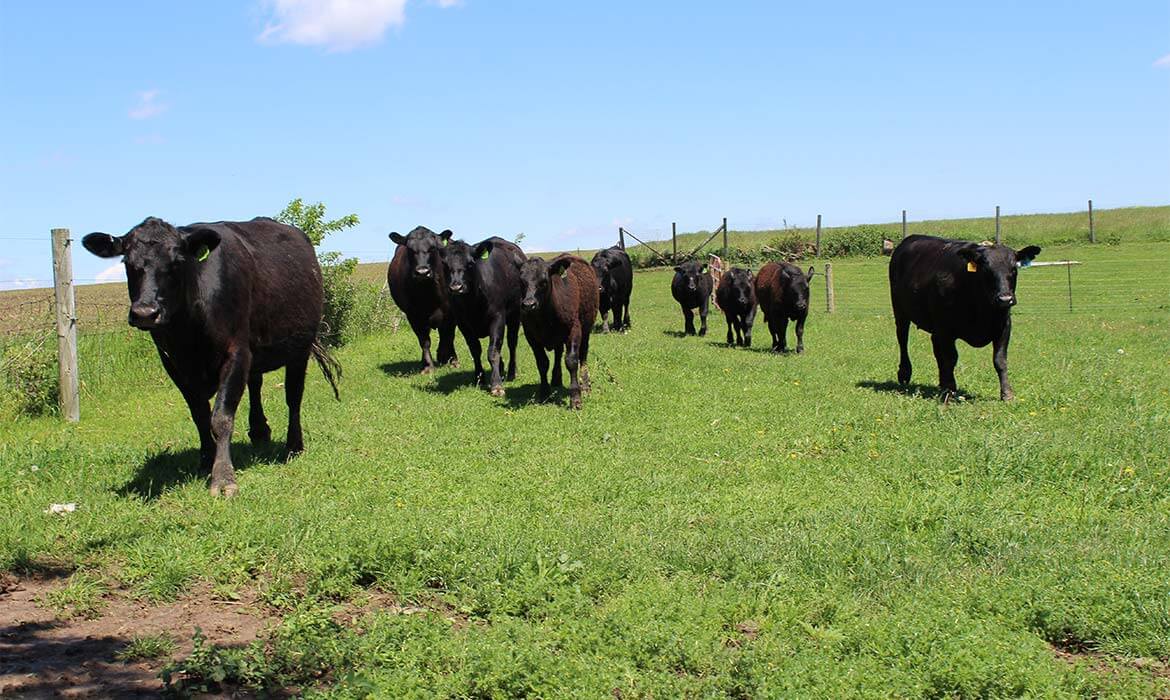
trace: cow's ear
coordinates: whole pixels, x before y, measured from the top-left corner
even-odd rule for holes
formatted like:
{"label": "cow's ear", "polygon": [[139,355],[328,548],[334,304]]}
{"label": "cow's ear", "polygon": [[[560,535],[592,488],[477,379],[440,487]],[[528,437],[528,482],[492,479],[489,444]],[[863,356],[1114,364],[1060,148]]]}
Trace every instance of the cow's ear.
{"label": "cow's ear", "polygon": [[563,278],[567,277],[568,269],[571,263],[570,259],[563,259],[556,261],[549,266],[549,277],[559,276]]}
{"label": "cow's ear", "polygon": [[700,272],[702,274],[708,274],[709,269],[707,265],[705,264],[701,267]]}
{"label": "cow's ear", "polygon": [[674,269],[677,272],[682,273],[683,271],[683,267],[681,266],[675,266]]}
{"label": "cow's ear", "polygon": [[185,253],[200,262],[204,261],[221,242],[220,234],[215,230],[207,228],[200,228],[186,234],[183,238],[183,249]]}
{"label": "cow's ear", "polygon": [[607,266],[611,269],[616,269],[620,267],[623,262],[621,258],[617,256],[611,256],[608,260]]}
{"label": "cow's ear", "polygon": [[806,277],[807,280],[811,280],[816,273],[814,266],[810,266],[807,272]]}
{"label": "cow's ear", "polygon": [[978,246],[974,245],[969,245],[965,247],[959,248],[956,252],[961,258],[969,262],[977,262],[980,256],[980,250]]}
{"label": "cow's ear", "polygon": [[474,258],[487,260],[494,246],[493,241],[489,240],[485,240],[475,245],[473,249],[473,254]]}
{"label": "cow's ear", "polygon": [[446,246],[452,237],[454,233],[449,229],[448,229],[439,234],[439,238],[443,246]]}
{"label": "cow's ear", "polygon": [[84,248],[96,256],[104,258],[116,257],[124,254],[124,247],[123,238],[119,237],[115,237],[105,233],[95,232],[87,235],[81,240]]}
{"label": "cow's ear", "polygon": [[390,240],[391,240],[397,245],[404,245],[406,242],[406,238],[397,232],[391,232],[389,235]]}
{"label": "cow's ear", "polygon": [[1032,245],[1034,246],[1029,246],[1017,252],[1017,262],[1023,267],[1030,265],[1035,258],[1040,254],[1042,248]]}

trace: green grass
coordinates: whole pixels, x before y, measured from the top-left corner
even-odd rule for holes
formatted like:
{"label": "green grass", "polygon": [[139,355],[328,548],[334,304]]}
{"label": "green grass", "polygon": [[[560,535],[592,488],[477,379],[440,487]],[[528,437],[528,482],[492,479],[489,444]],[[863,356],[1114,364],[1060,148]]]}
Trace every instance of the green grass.
{"label": "green grass", "polygon": [[[522,338],[519,377],[502,400],[467,385],[468,367],[417,376],[417,345],[408,329],[358,340],[339,351],[345,367],[342,403],[334,402],[318,372],[311,373],[305,406],[306,454],[285,465],[277,452],[247,446],[242,415],[234,451],[242,491],[234,501],[212,500],[196,467],[197,442],[181,397],[165,380],[149,342],[134,334],[107,349],[124,367],[125,378],[95,377],[77,426],[43,418],[12,420],[0,438],[0,569],[27,568],[47,559],[93,571],[146,600],[170,600],[204,581],[219,590],[255,589],[283,620],[266,640],[238,651],[210,647],[174,668],[191,689],[223,679],[266,688],[308,687],[332,697],[431,695],[491,697],[954,696],[1149,697],[1170,689],[1135,659],[1170,657],[1170,359],[1170,243],[1045,248],[1041,260],[1073,258],[1074,312],[1068,313],[1065,268],[1032,269],[1022,272],[1009,368],[1019,401],[1001,404],[989,350],[961,347],[957,379],[968,400],[940,407],[931,390],[937,377],[926,334],[911,336],[916,392],[892,391],[897,357],[882,258],[834,261],[839,313],[826,315],[821,280],[814,284],[805,355],[772,356],[761,319],[751,351],[724,348],[725,321],[712,315],[707,338],[675,338],[683,323],[662,270],[636,275],[632,333],[595,336],[590,364],[594,387],[581,413],[566,410],[566,398],[535,405],[535,363]],[[416,615],[371,611],[351,626],[332,613],[370,590],[431,611]],[[275,376],[264,387],[276,439],[284,437],[283,403]],[[48,503],[69,501],[80,507],[67,517],[42,514]],[[1076,664],[1057,657],[1052,645],[1084,653]]]}
{"label": "green grass", "polygon": [[43,604],[54,611],[58,617],[67,619],[75,616],[87,618],[99,617],[104,607],[104,597],[109,591],[108,585],[102,576],[89,571],[77,571],[68,578],[64,584],[45,593],[43,597]]}
{"label": "green grass", "polygon": [[129,641],[125,647],[116,654],[117,659],[124,662],[161,659],[171,656],[177,650],[177,645],[174,639],[168,634],[164,632],[135,636]]}

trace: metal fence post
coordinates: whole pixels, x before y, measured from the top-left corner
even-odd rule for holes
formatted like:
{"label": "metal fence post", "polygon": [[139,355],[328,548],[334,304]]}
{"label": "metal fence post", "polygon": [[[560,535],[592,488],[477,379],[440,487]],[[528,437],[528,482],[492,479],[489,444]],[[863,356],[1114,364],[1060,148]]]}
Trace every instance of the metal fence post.
{"label": "metal fence post", "polygon": [[79,390],[77,350],[75,295],[73,285],[69,229],[51,229],[54,285],[58,346],[59,394],[59,406],[62,417],[71,422],[79,422]]}
{"label": "metal fence post", "polygon": [[824,270],[826,289],[826,307],[828,313],[835,313],[836,308],[834,284],[833,281],[833,271],[831,263],[825,263]]}
{"label": "metal fence post", "polygon": [[728,235],[727,218],[723,216],[723,222],[722,226],[723,232],[723,257],[726,259],[728,256]]}
{"label": "metal fence post", "polygon": [[626,249],[624,235],[624,228],[619,226],[619,244],[620,248],[624,251]]}
{"label": "metal fence post", "polygon": [[1095,243],[1095,234],[1093,216],[1093,208],[1092,201],[1091,198],[1088,202],[1089,235],[1089,243]]}

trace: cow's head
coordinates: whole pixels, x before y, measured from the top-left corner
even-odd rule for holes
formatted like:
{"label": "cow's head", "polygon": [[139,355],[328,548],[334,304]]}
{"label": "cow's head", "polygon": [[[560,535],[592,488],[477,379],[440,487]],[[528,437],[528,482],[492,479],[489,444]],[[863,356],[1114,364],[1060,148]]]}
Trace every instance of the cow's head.
{"label": "cow's head", "polygon": [[684,288],[690,291],[698,291],[701,278],[708,274],[708,266],[693,260],[674,267],[676,274],[676,279],[682,278]]}
{"label": "cow's head", "polygon": [[150,217],[121,237],[98,232],[88,234],[82,240],[83,246],[93,254],[105,258],[122,256],[127,276],[130,302],[129,323],[136,328],[151,329],[165,325],[183,309],[185,286],[196,277],[199,266],[213,264],[210,258],[220,242],[219,232],[208,228],[188,229],[182,232],[161,219]]}
{"label": "cow's head", "polygon": [[740,306],[748,306],[752,301],[754,293],[753,284],[753,279],[751,271],[747,269],[737,267],[733,267],[726,273],[727,281],[732,291],[732,297]]}
{"label": "cow's head", "polygon": [[613,254],[609,251],[602,251],[592,258],[591,264],[596,274],[598,281],[598,288],[600,293],[612,292],[616,286],[617,282],[613,275],[614,271],[621,267],[623,261],[620,256]]}
{"label": "cow's head", "polygon": [[492,247],[490,242],[486,241],[472,246],[463,241],[456,240],[449,243],[442,251],[442,258],[447,279],[448,288],[451,294],[458,296],[470,294],[475,288],[477,281],[477,262],[488,258]]}
{"label": "cow's head", "polygon": [[567,258],[561,258],[549,263],[538,257],[526,259],[520,269],[520,275],[522,291],[521,306],[521,314],[529,314],[538,312],[550,303],[550,291],[553,278],[558,277],[563,278],[567,276],[569,266],[571,261]]}
{"label": "cow's head", "polygon": [[436,271],[442,263],[441,256],[441,251],[447,244],[453,234],[449,229],[437,235],[426,227],[420,226],[412,230],[406,237],[394,231],[388,235],[395,244],[405,247],[406,253],[406,262],[413,278],[417,280],[426,280],[433,279]]}
{"label": "cow's head", "polygon": [[956,251],[966,264],[965,278],[973,282],[979,296],[986,299],[988,303],[1001,309],[1008,309],[1017,303],[1015,291],[1019,267],[1030,265],[1042,250],[1036,246],[1029,246],[1018,251],[1002,245],[979,245],[971,244]]}
{"label": "cow's head", "polygon": [[783,298],[789,300],[792,306],[798,311],[802,312],[807,311],[809,303],[809,282],[815,274],[815,267],[810,267],[806,274],[796,267],[782,266],[780,280],[783,287]]}

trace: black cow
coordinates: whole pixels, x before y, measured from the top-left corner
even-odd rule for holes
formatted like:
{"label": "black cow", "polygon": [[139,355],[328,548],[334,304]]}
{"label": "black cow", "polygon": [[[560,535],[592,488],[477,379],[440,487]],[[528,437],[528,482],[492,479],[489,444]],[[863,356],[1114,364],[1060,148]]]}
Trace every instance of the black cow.
{"label": "black cow", "polygon": [[[103,258],[123,256],[128,281],[130,325],[150,332],[166,371],[184,397],[199,433],[201,466],[211,470],[210,492],[229,498],[238,491],[229,449],[235,414],[246,385],[249,391],[249,438],[255,443],[267,443],[272,435],[261,405],[262,374],[284,366],[289,421],[286,448],[290,456],[304,450],[300,411],[309,357],[316,358],[337,395],[336,379],[341,369],[318,342],[323,306],[322,277],[313,246],[301,230],[263,217],[244,222],[197,223],[177,228],[152,216],[120,237],[95,232],[83,237],[83,247]],[[208,400],[214,395],[214,407],[209,410]]]}
{"label": "black cow", "polygon": [[934,353],[938,365],[940,390],[944,401],[957,393],[954,371],[958,356],[955,343],[960,338],[975,348],[993,344],[993,363],[999,378],[1001,400],[1015,398],[1007,377],[1007,352],[1011,330],[1011,307],[1017,303],[1015,292],[1018,268],[1029,265],[1042,251],[1038,246],[1029,246],[1017,252],[1006,246],[988,245],[912,234],[900,242],[892,254],[889,266],[890,290],[900,354],[898,381],[904,385],[910,381],[912,369],[907,350],[910,323],[931,334]]}
{"label": "black cow", "polygon": [[[590,335],[598,306],[597,278],[591,266],[579,257],[563,254],[548,262],[538,257],[528,259],[521,268],[523,292],[521,306],[522,322],[526,338],[534,353],[540,376],[539,399],[547,399],[550,394],[550,385],[547,376],[549,365],[546,350],[555,352],[551,386],[562,386],[561,363],[563,353],[565,366],[570,374],[570,408],[581,409],[581,390],[589,391],[590,385],[587,365]],[[577,376],[579,366],[581,370],[580,383]]]}
{"label": "black cow", "polygon": [[701,321],[701,326],[698,335],[703,336],[707,333],[707,319],[712,283],[707,266],[696,261],[689,261],[674,268],[676,273],[672,281],[671,288],[672,295],[682,308],[685,322],[685,333],[690,336],[695,334],[693,309],[698,308]]}
{"label": "black cow", "polygon": [[753,277],[749,269],[733,267],[723,273],[716,291],[716,299],[727,320],[727,343],[729,347],[735,344],[745,347],[751,347],[751,333],[756,311],[756,298]]}
{"label": "black cow", "polygon": [[422,374],[430,374],[435,366],[430,350],[430,332],[433,327],[439,333],[438,364],[458,366],[454,342],[455,320],[450,303],[441,252],[453,234],[449,229],[437,235],[426,227],[418,226],[406,236],[394,232],[388,235],[397,247],[387,272],[387,282],[393,299],[406,316],[422,350]]}
{"label": "black cow", "polygon": [[602,321],[602,332],[609,331],[608,312],[613,309],[613,330],[628,330],[630,326],[629,302],[632,290],[633,270],[631,261],[627,253],[618,245],[597,252],[590,261],[599,281],[599,310]]}
{"label": "black cow", "polygon": [[796,352],[803,353],[803,332],[809,305],[809,281],[816,272],[811,266],[806,274],[798,266],[785,262],[768,262],[759,269],[755,284],[757,300],[772,337],[772,352],[787,352],[786,333],[789,320],[795,320]]}
{"label": "black cow", "polygon": [[521,294],[520,267],[527,258],[518,246],[501,238],[491,237],[473,246],[461,241],[451,241],[442,252],[452,307],[457,324],[462,333],[474,361],[476,385],[483,380],[480,337],[489,337],[488,357],[491,368],[490,389],[494,396],[504,396],[500,369],[503,338],[506,329],[510,356],[506,379],[514,381],[516,373],[516,348],[520,325],[520,308]]}

